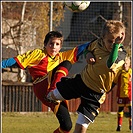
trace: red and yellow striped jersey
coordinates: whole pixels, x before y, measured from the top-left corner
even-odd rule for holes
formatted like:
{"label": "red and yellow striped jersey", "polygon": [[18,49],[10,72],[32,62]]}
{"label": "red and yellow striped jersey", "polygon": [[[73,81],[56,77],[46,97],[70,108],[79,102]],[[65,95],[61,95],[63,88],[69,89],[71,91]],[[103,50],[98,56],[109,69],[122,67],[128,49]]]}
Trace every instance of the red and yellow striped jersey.
{"label": "red and yellow striped jersey", "polygon": [[53,58],[50,57],[47,53],[46,49],[39,49],[31,50],[25,53],[26,54],[19,55],[16,57],[15,58],[15,59],[19,65],[22,69],[28,68],[28,69],[30,73],[33,78],[34,79],[47,75],[49,71],[53,70],[56,66],[60,63],[65,60],[69,60],[71,63],[75,63],[77,61],[78,49],[80,47],[76,47],[71,50],[70,50],[64,52],[60,52]]}

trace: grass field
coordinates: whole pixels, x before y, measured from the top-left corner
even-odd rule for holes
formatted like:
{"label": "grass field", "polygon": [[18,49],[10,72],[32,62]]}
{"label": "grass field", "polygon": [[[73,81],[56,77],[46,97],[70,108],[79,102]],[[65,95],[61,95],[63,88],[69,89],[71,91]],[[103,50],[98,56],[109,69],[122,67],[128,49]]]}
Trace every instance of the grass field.
{"label": "grass field", "polygon": [[[55,116],[52,112],[48,112],[50,113],[2,113],[2,133],[53,133],[53,132],[59,125],[57,120]],[[116,130],[117,120],[117,116],[116,114],[106,113],[100,113],[98,117],[96,119],[94,123],[90,124],[89,129],[88,127],[87,133],[117,133]],[[122,129],[121,133],[128,133],[132,132],[128,129],[128,118],[124,117],[123,122]],[[74,130],[74,126],[77,118],[77,114],[71,114],[71,116],[73,123],[73,127],[71,133]]]}

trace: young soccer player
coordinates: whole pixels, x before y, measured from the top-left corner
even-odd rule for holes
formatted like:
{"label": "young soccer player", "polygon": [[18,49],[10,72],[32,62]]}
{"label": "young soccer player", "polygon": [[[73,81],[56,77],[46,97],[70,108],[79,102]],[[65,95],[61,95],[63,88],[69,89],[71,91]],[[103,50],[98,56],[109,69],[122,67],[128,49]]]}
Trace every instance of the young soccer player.
{"label": "young soccer player", "polygon": [[129,111],[129,128],[131,131],[131,93],[132,95],[131,91],[132,87],[131,84],[132,86],[132,81],[131,77],[132,77],[131,61],[129,57],[126,57],[125,62],[123,66],[123,69],[119,71],[117,76],[115,80],[114,81],[117,85],[117,99],[118,107],[118,111],[117,115],[118,113],[117,123],[117,127],[116,131],[121,131],[122,122],[123,118],[123,113],[124,107],[128,107]]}
{"label": "young soccer player", "polygon": [[89,44],[88,49],[88,54],[86,54],[86,58],[88,63],[81,73],[76,75],[75,77],[69,78],[62,78],[61,81],[56,84],[57,88],[52,91],[48,92],[47,98],[52,101],[61,100],[61,101],[76,98],[80,98],[81,102],[79,106],[77,111],[78,113],[78,118],[75,127],[74,133],[86,133],[88,127],[90,123],[90,122],[94,122],[94,120],[99,113],[99,110],[100,106],[104,101],[106,96],[106,92],[109,92],[112,87],[112,84],[115,77],[119,70],[122,66],[124,64],[124,60],[126,55],[126,52],[123,47],[122,42],[124,41],[125,37],[125,27],[123,23],[119,21],[115,20],[109,20],[105,22],[100,38],[94,41]]}
{"label": "young soccer player", "polygon": [[60,50],[63,44],[63,37],[61,33],[57,31],[50,31],[46,36],[44,40],[44,49],[37,49],[28,51],[25,53],[16,57],[11,58],[2,61],[2,68],[10,67],[12,66],[16,66],[22,69],[28,68],[29,72],[33,79],[33,89],[35,94],[40,101],[47,106],[51,107],[51,110],[55,113],[58,120],[60,124],[60,127],[55,130],[54,133],[67,133],[71,130],[72,124],[68,110],[67,104],[67,100],[62,102],[57,105],[53,103],[49,103],[45,97],[45,96],[48,92],[48,89],[54,89],[56,85],[57,82],[60,81],[61,77],[67,76],[68,72],[71,67],[71,63],[72,64],[79,60],[78,59],[81,54],[83,54],[84,50],[85,50],[89,43],[84,44],[76,47],[71,50],[60,52]]}

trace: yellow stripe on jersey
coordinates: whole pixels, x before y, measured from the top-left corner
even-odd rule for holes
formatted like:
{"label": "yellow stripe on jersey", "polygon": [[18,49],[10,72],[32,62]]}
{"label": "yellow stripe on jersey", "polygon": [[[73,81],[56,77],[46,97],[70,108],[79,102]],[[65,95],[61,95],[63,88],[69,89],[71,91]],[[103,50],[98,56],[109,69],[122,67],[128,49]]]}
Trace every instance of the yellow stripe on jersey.
{"label": "yellow stripe on jersey", "polygon": [[46,55],[44,51],[45,50],[38,49],[34,49],[36,50],[31,50],[25,53],[26,54],[18,55],[17,57],[17,61],[18,59],[17,63],[24,68],[29,67],[35,66],[35,65],[39,64],[40,60],[42,60]]}
{"label": "yellow stripe on jersey", "polygon": [[58,73],[59,72],[64,74],[65,77],[67,75],[65,71],[63,70],[57,70],[56,73]]}

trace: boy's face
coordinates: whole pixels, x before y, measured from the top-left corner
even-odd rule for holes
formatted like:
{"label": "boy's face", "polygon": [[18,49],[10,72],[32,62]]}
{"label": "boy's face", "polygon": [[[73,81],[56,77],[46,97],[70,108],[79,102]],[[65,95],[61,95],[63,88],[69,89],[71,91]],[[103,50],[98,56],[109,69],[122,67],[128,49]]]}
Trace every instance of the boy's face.
{"label": "boy's face", "polygon": [[113,47],[114,42],[116,44],[120,44],[124,41],[125,37],[125,34],[123,30],[121,30],[117,33],[111,34],[108,33],[107,35],[106,33],[103,39],[105,46],[107,49],[107,50],[111,52],[111,51]]}
{"label": "boy's face", "polygon": [[107,50],[111,52],[111,51],[113,47],[114,42],[115,44],[115,40],[117,37],[117,35],[110,34],[106,34],[103,39],[104,44],[107,49]]}
{"label": "boy's face", "polygon": [[45,46],[46,49],[48,54],[53,57],[57,54],[58,54],[61,48],[61,44],[62,46],[61,42],[62,43],[60,39],[55,37],[54,38],[50,38],[48,42]]}
{"label": "boy's face", "polygon": [[125,72],[126,70],[127,72],[130,67],[130,59],[126,59],[124,65],[123,66],[125,70]]}

